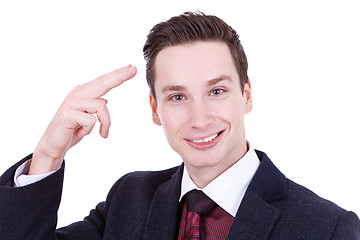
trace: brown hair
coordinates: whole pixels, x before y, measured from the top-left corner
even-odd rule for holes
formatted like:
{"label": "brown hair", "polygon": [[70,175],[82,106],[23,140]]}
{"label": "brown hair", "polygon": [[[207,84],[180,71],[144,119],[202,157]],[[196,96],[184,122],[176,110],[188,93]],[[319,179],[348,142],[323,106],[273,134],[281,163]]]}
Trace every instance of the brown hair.
{"label": "brown hair", "polygon": [[240,78],[240,85],[243,92],[244,86],[248,81],[247,71],[248,67],[247,59],[237,33],[231,27],[218,17],[204,14],[200,12],[186,12],[179,16],[173,17],[167,21],[159,23],[153,27],[147,37],[143,50],[144,57],[146,61],[146,77],[152,96],[156,99],[155,89],[154,85],[155,79],[155,71],[154,67],[156,57],[161,50],[167,47],[198,41],[222,41],[228,45]]}

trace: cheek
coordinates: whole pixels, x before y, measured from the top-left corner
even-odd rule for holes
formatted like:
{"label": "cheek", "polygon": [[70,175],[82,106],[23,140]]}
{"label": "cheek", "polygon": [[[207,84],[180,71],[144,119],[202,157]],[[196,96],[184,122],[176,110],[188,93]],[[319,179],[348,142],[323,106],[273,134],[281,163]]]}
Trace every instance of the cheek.
{"label": "cheek", "polygon": [[229,105],[233,107],[223,108],[222,115],[226,121],[228,121],[230,125],[234,126],[233,127],[241,125],[243,125],[244,119],[244,109],[241,104],[235,103],[231,103],[233,104]]}
{"label": "cheek", "polygon": [[179,127],[181,119],[178,112],[173,110],[174,109],[164,108],[166,107],[159,109],[159,116],[162,123],[163,128],[166,134],[166,135],[173,134],[176,132]]}
{"label": "cheek", "polygon": [[182,155],[183,149],[182,139],[181,137],[185,119],[179,111],[175,111],[162,109],[162,111],[159,111],[159,116],[161,120],[162,124],[162,127],[166,138],[171,148],[176,152],[181,155]]}

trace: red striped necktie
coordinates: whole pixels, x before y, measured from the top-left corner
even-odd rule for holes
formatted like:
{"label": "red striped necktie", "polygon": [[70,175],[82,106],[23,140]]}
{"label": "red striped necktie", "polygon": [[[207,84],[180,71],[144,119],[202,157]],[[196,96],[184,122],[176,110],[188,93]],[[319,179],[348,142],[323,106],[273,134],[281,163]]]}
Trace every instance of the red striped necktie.
{"label": "red striped necktie", "polygon": [[205,239],[205,230],[201,222],[201,216],[205,215],[211,211],[216,205],[212,200],[201,191],[197,190],[192,190],[185,195],[185,199],[187,208],[187,211],[185,227],[185,232],[183,240],[199,240]]}

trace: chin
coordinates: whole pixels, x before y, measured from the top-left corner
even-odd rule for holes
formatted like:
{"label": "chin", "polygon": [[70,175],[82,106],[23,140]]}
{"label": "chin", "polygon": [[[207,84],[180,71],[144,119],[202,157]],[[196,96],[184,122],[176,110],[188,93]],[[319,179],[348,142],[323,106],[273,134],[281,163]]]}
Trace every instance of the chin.
{"label": "chin", "polygon": [[194,168],[209,168],[214,167],[220,164],[219,158],[206,158],[202,157],[204,158],[192,158],[188,160],[184,160],[185,164],[187,164]]}

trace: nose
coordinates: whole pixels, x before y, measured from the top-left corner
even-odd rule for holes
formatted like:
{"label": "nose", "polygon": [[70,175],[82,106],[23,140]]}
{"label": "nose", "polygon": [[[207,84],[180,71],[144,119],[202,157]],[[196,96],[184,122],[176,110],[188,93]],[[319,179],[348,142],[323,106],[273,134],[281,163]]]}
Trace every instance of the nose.
{"label": "nose", "polygon": [[191,118],[189,118],[190,122],[192,128],[197,129],[205,129],[209,127],[214,121],[214,117],[211,113],[211,109],[209,105],[205,102],[200,100],[198,101],[194,101],[191,103],[189,115],[187,115]]}

